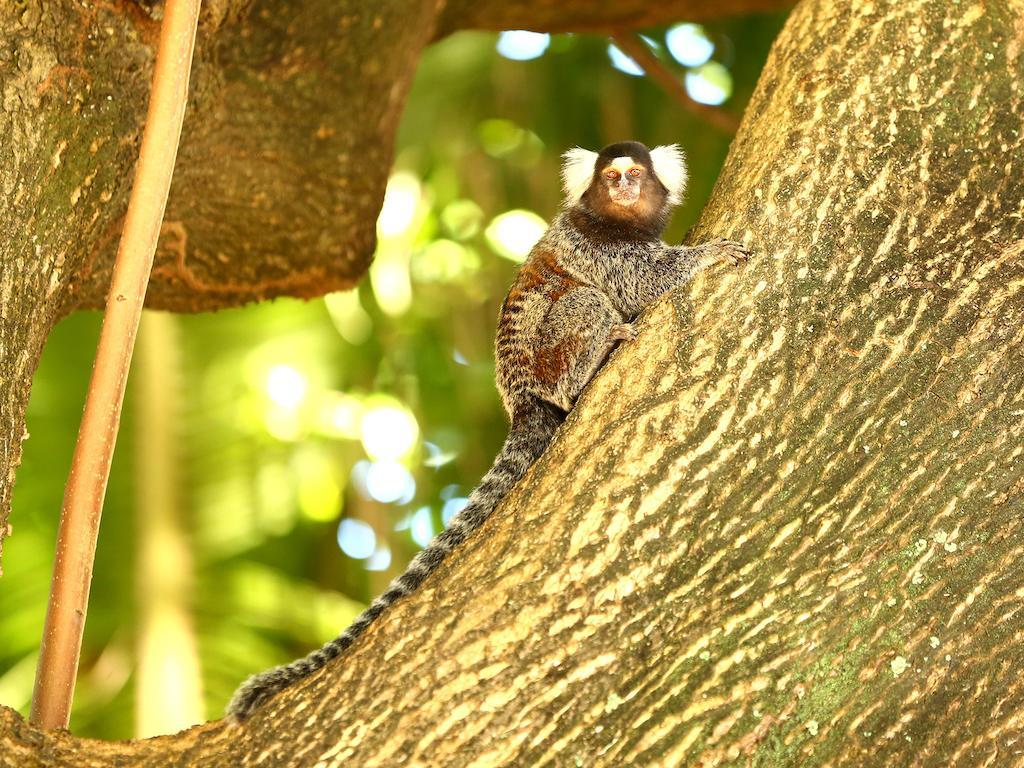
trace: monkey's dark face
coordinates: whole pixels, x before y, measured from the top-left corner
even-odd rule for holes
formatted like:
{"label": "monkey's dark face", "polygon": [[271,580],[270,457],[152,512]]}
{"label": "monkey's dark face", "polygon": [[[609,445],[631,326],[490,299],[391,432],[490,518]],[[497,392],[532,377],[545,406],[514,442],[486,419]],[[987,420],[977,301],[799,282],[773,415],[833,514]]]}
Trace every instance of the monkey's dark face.
{"label": "monkey's dark face", "polygon": [[601,176],[606,188],[609,200],[613,204],[626,207],[634,206],[641,198],[646,169],[630,156],[623,156],[614,159],[601,171]]}
{"label": "monkey's dark face", "polygon": [[607,229],[608,236],[652,236],[661,233],[672,207],[680,202],[686,179],[686,169],[682,153],[676,145],[660,146],[650,150],[640,142],[628,141],[608,145],[598,153],[579,148],[568,150],[563,168],[563,184],[571,207],[577,214],[589,217],[595,226]]}
{"label": "monkey's dark face", "polygon": [[632,225],[644,229],[659,230],[663,227],[667,212],[668,191],[654,171],[648,149],[638,142],[624,142],[606,147],[598,154],[590,187],[583,196],[583,200],[592,211],[602,217]]}

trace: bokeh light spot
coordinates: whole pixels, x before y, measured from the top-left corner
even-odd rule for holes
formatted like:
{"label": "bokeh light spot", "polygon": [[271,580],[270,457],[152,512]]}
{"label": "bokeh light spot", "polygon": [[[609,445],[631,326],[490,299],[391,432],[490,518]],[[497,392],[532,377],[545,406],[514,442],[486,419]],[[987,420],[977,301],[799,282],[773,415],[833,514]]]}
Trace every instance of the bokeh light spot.
{"label": "bokeh light spot", "polygon": [[450,283],[475,273],[480,268],[480,260],[476,252],[464,245],[453,240],[441,238],[433,241],[414,255],[411,265],[412,278],[421,283]]}
{"label": "bokeh light spot", "polygon": [[390,549],[385,545],[380,545],[365,563],[365,569],[372,571],[385,571],[390,567],[392,559],[392,554]]}
{"label": "bokeh light spot", "polygon": [[434,535],[434,525],[430,507],[424,507],[418,508],[412,516],[410,522],[410,534],[413,539],[421,548],[428,546]]}
{"label": "bokeh light spot", "polygon": [[511,30],[500,33],[496,46],[498,53],[506,58],[519,61],[530,60],[540,57],[546,51],[550,44],[551,36],[545,33],[539,33],[521,30]]}
{"label": "bokeh light spot", "polygon": [[340,292],[334,292],[327,294],[324,298],[325,305],[332,322],[339,333],[347,342],[357,345],[367,340],[372,330],[372,320],[361,304],[358,290]]}
{"label": "bokeh light spot", "polygon": [[505,212],[494,218],[485,231],[486,238],[490,246],[497,254],[517,263],[522,263],[536,243],[545,232],[547,225],[543,218],[531,211],[519,209]]}
{"label": "bokeh light spot", "polygon": [[644,70],[630,57],[621,51],[618,47],[613,44],[609,44],[607,51],[612,64],[615,68],[631,76],[640,76],[644,75]]}
{"label": "bokeh light spot", "polygon": [[405,409],[394,405],[376,405],[369,408],[362,417],[360,428],[361,439],[367,455],[374,459],[396,459],[409,453],[415,445],[419,435],[418,423],[412,413]]}
{"label": "bokeh light spot", "polygon": [[378,234],[383,238],[396,237],[406,232],[414,221],[421,196],[421,186],[419,180],[412,173],[400,172],[390,177],[387,185],[384,199],[377,223]]}
{"label": "bokeh light spot", "polygon": [[310,447],[300,453],[295,463],[299,481],[297,499],[299,508],[305,517],[311,520],[325,522],[334,520],[338,515],[342,499],[340,486],[334,476],[334,468],[331,461]]}
{"label": "bokeh light spot", "polygon": [[385,247],[383,244],[378,250],[369,272],[370,282],[379,307],[387,314],[394,317],[402,316],[411,306],[413,297],[410,277],[408,248]]}
{"label": "bokeh light spot", "polygon": [[481,145],[487,154],[496,158],[506,158],[514,152],[521,146],[529,133],[518,125],[510,120],[494,118],[482,121],[477,130]]}
{"label": "bokeh light spot", "polygon": [[323,394],[318,407],[318,422],[320,431],[332,437],[350,439],[360,438],[361,433],[360,429],[364,411],[363,405],[359,398],[336,391],[328,391]]}
{"label": "bokeh light spot", "polygon": [[301,372],[289,365],[275,365],[269,369],[266,378],[265,385],[267,394],[274,403],[286,409],[296,409],[302,402],[308,389],[308,380]]}
{"label": "bokeh light spot", "polygon": [[425,440],[424,447],[428,454],[428,458],[424,460],[423,465],[431,468],[436,469],[450,463],[457,457],[454,451],[446,451],[436,444]]}
{"label": "bokeh light spot", "polygon": [[685,86],[689,95],[697,102],[710,105],[719,105],[725,102],[731,96],[733,88],[732,76],[724,66],[717,62],[709,62],[687,73],[685,77]]}
{"label": "bokeh light spot", "polygon": [[682,24],[672,27],[666,34],[666,44],[670,53],[679,63],[689,67],[697,67],[709,61],[715,49],[715,45],[708,37],[705,30],[701,25],[693,24]]}
{"label": "bokeh light spot", "polygon": [[416,486],[414,478],[406,467],[395,461],[374,461],[366,470],[364,479],[365,491],[369,497],[382,503],[406,503],[412,499],[415,494]]}
{"label": "bokeh light spot", "polygon": [[351,518],[345,518],[339,524],[337,534],[338,544],[343,553],[354,559],[365,559],[371,557],[376,549],[376,536],[371,526],[362,521]]}

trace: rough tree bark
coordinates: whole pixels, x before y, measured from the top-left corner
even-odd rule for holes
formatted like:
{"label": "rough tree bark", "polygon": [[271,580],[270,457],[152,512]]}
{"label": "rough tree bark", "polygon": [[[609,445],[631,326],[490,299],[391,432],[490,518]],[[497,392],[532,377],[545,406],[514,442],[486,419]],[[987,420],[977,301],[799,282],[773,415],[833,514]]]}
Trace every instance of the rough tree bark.
{"label": "rough tree bark", "polygon": [[[275,295],[312,296],[352,285],[367,269],[374,246],[374,225],[391,162],[396,125],[422,49],[433,38],[444,0],[319,0],[312,2],[253,0],[209,0],[204,6],[181,149],[147,302],[150,307],[189,311],[231,306]],[[144,119],[159,24],[132,0],[86,3],[75,0],[26,0],[0,3],[0,227],[0,544],[6,534],[11,489],[24,433],[23,415],[32,374],[48,331],[62,311],[103,305]],[[626,29],[695,14],[705,16],[784,6],[788,0],[733,0],[721,8],[710,0],[670,0],[654,11],[614,20]],[[534,12],[552,28],[599,26],[610,18],[602,3],[585,0],[554,4],[548,0],[516,3],[521,19]],[[511,18],[500,1],[453,7],[444,12],[444,31],[495,25]],[[635,10],[642,4],[632,0],[622,5]]]}
{"label": "rough tree bark", "polygon": [[182,765],[711,766],[720,765],[1001,766],[1024,765],[1024,585],[1024,9],[1017,2],[807,0],[796,9],[774,49],[695,240],[714,234],[746,238],[760,256],[742,271],[701,278],[646,314],[638,340],[622,349],[586,393],[552,447],[475,541],[451,559],[420,593],[395,607],[344,659],[277,699],[242,729],[216,723],[142,743],[104,744],[34,731],[10,711],[0,712],[0,766]]}

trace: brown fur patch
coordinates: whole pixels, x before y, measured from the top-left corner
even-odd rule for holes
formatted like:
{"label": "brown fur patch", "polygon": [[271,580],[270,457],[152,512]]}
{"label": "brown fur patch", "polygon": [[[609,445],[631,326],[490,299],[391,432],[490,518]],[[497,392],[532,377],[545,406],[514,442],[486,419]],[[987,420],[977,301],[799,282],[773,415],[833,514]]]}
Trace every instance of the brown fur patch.
{"label": "brown fur patch", "polygon": [[506,310],[518,306],[525,294],[540,290],[552,303],[581,284],[558,264],[556,255],[551,250],[536,250],[523,265],[508,295],[505,306]]}
{"label": "brown fur patch", "polygon": [[553,346],[538,349],[534,356],[533,374],[538,380],[553,387],[567,374],[569,368],[573,363],[579,352],[580,344],[580,338],[574,337],[561,341]]}

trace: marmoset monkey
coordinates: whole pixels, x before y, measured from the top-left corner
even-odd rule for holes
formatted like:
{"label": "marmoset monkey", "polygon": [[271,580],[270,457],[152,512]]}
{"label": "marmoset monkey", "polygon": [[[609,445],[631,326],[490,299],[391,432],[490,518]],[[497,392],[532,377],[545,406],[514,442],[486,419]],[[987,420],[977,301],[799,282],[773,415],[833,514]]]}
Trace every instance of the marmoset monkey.
{"label": "marmoset monkey", "polygon": [[511,422],[509,434],[493,465],[448,527],[417,555],[405,572],[340,635],[306,657],[251,677],[239,688],[228,707],[228,713],[241,720],[274,694],[316,671],[347,649],[391,604],[415,591],[455,547],[481,526],[544,450],[583,390],[620,341],[634,338],[633,319],[664,292],[685,282],[702,269],[717,263],[737,265],[750,255],[741,243],[720,239],[696,247],[670,246],[660,240],[671,209],[680,203],[687,177],[684,155],[675,144],[651,149],[636,141],[608,145],[598,153],[578,148],[566,152],[563,172],[566,205],[526,259],[502,307],[496,334],[497,385]]}

